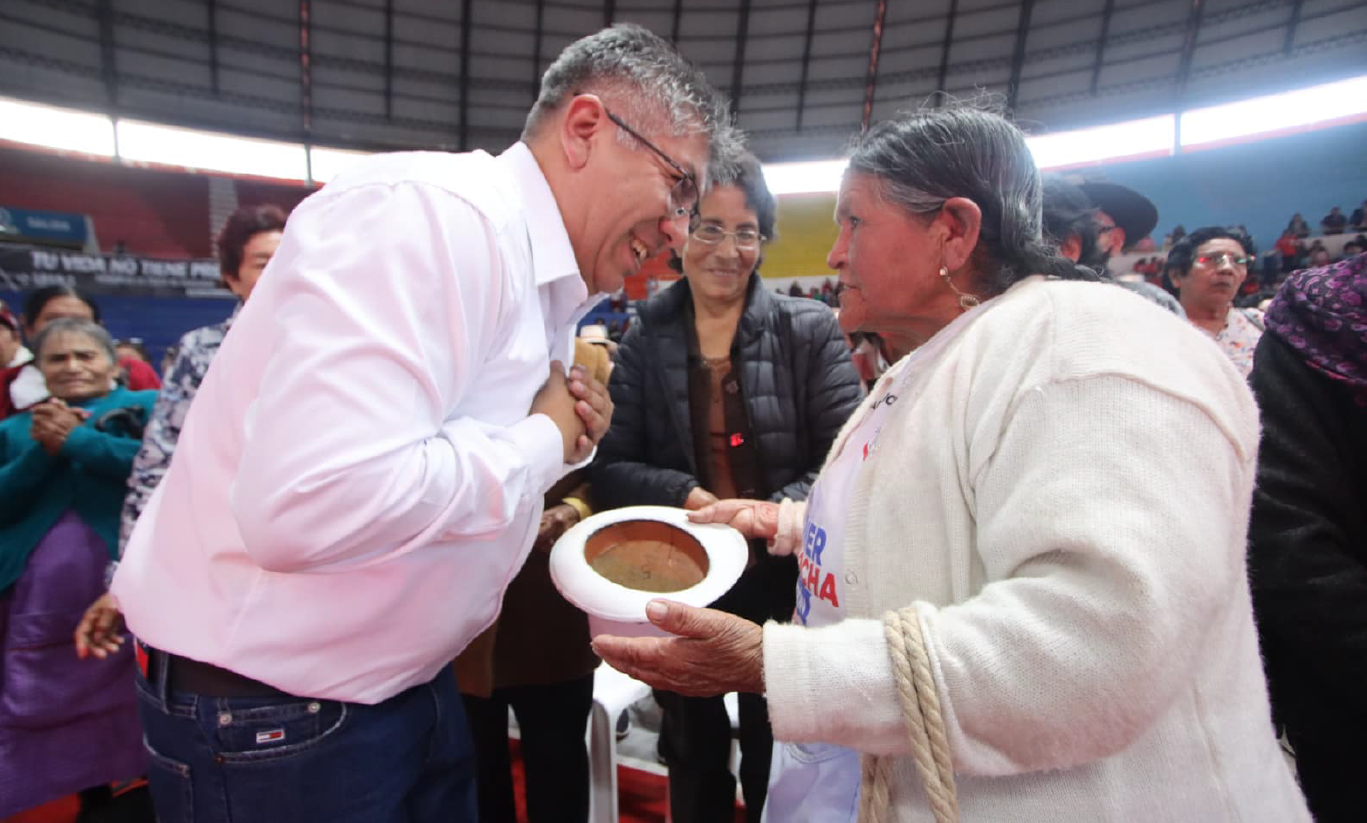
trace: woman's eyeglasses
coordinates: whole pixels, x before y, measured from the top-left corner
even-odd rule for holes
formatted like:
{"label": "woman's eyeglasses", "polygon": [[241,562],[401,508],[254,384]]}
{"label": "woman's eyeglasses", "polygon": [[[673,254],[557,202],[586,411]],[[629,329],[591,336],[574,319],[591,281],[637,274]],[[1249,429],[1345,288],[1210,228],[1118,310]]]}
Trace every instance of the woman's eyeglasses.
{"label": "woman's eyeglasses", "polygon": [[1197,256],[1194,260],[1195,265],[1205,268],[1218,268],[1228,264],[1238,268],[1244,268],[1256,261],[1254,257],[1242,255],[1238,256],[1227,253],[1221,253],[1214,255],[1207,255]]}
{"label": "woman's eyeglasses", "polygon": [[709,223],[697,226],[691,233],[692,238],[706,245],[717,245],[721,243],[728,237],[732,237],[737,249],[749,251],[758,249],[766,237],[756,230],[749,228],[744,228],[731,232],[726,231],[718,225]]}

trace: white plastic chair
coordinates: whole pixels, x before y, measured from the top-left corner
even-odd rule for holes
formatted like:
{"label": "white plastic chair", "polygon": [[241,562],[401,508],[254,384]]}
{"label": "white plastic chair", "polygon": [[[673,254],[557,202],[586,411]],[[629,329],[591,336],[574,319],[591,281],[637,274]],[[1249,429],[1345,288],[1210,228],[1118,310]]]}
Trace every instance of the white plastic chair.
{"label": "white plastic chair", "polygon": [[615,729],[617,717],[636,701],[650,694],[649,686],[614,669],[604,663],[595,672],[593,703],[587,731],[591,786],[589,819],[594,823],[618,823],[617,763]]}

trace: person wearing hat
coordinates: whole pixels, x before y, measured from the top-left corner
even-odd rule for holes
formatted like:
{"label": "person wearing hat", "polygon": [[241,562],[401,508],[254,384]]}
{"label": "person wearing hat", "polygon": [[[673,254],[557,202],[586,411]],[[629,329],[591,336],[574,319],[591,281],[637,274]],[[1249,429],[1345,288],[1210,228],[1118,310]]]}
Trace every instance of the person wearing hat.
{"label": "person wearing hat", "polygon": [[1107,182],[1085,182],[1078,187],[1096,207],[1095,217],[1098,227],[1097,248],[1107,259],[1121,253],[1128,247],[1148,236],[1158,223],[1158,214],[1155,205],[1141,194],[1125,186]]}
{"label": "person wearing hat", "polygon": [[0,300],[0,368],[8,369],[20,366],[31,361],[33,357],[32,353],[23,345],[18,322],[12,311]]}
{"label": "person wearing hat", "polygon": [[[1059,255],[1095,271],[1110,282],[1132,291],[1179,316],[1186,316],[1179,302],[1163,289],[1146,282],[1114,279],[1107,270],[1107,264],[1118,243],[1123,244],[1126,236],[1125,230],[1116,226],[1112,216],[1101,211],[1085,192],[1085,186],[1075,186],[1057,174],[1042,177],[1042,228],[1046,238],[1057,244]],[[1133,223],[1147,232],[1157,223],[1156,210],[1152,211],[1152,220],[1143,225]],[[1114,184],[1091,184],[1104,187]]]}

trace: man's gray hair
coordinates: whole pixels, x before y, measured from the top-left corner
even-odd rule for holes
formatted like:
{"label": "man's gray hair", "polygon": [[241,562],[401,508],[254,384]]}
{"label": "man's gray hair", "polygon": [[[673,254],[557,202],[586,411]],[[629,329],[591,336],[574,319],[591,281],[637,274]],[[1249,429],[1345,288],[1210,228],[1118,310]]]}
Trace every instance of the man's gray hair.
{"label": "man's gray hair", "polygon": [[[646,132],[665,127],[673,137],[699,131],[710,141],[712,157],[731,157],[740,141],[732,127],[727,98],[712,88],[700,69],[690,63],[669,43],[638,24],[620,23],[580,39],[566,47],[543,75],[539,96],[527,118],[522,135],[524,141],[535,136],[552,113],[574,95],[589,93],[605,98],[632,127]],[[619,137],[627,146],[635,143],[632,137],[619,129]]]}
{"label": "man's gray hair", "polygon": [[34,357],[40,361],[44,345],[51,337],[61,334],[81,334],[88,337],[99,345],[108,357],[111,363],[116,363],[118,359],[115,350],[115,344],[111,336],[104,327],[95,322],[74,318],[59,318],[51,321],[36,335],[33,346]]}

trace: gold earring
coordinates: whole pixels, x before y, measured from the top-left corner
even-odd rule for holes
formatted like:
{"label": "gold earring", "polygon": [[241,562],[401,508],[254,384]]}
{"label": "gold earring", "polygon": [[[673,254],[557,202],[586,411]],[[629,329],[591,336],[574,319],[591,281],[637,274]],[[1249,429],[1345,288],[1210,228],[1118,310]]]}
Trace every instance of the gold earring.
{"label": "gold earring", "polygon": [[939,271],[940,276],[953,292],[958,296],[960,305],[962,310],[966,311],[976,307],[981,303],[979,298],[971,294],[962,293],[952,282],[947,267],[942,266]]}

